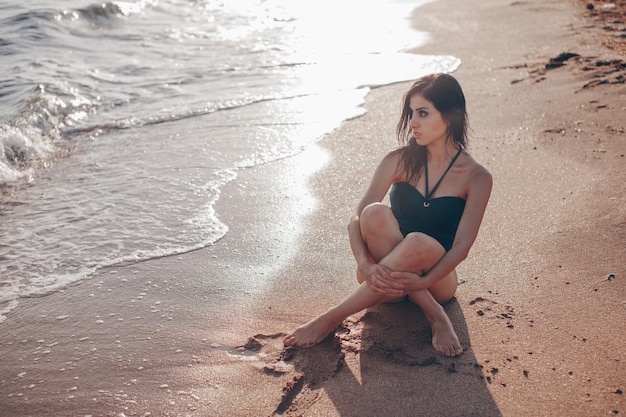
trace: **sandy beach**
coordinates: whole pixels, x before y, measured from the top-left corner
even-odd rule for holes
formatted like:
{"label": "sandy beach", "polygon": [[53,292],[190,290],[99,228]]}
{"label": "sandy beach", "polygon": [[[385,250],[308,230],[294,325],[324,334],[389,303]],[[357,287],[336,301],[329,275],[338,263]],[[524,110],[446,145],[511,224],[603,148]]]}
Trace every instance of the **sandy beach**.
{"label": "sandy beach", "polygon": [[440,0],[418,8],[412,17],[414,26],[431,34],[431,42],[414,52],[458,56],[463,64],[455,73],[466,93],[471,126],[470,153],[493,174],[494,187],[481,231],[468,259],[458,269],[460,284],[456,298],[445,305],[466,353],[449,359],[433,352],[429,324],[416,306],[406,303],[379,306],[347,319],[334,335],[312,349],[283,349],[283,335],[340,301],[356,286],[355,268],[345,228],[380,158],[396,145],[394,135],[402,94],[410,84],[402,83],[372,90],[366,101],[367,115],[349,121],[298,156],[240,172],[218,203],[217,210],[231,231],[212,247],[182,255],[102,270],[92,278],[47,297],[24,299],[0,326],[0,416],[602,416],[626,414],[626,262],[626,87],[625,2],[567,1]]}

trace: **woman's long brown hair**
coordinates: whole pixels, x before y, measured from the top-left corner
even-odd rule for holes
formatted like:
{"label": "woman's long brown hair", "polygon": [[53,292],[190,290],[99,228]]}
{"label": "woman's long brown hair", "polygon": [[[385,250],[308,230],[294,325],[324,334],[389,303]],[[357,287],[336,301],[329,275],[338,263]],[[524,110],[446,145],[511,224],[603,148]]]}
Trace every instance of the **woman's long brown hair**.
{"label": "woman's long brown hair", "polygon": [[468,121],[465,98],[461,87],[455,78],[447,74],[433,74],[418,79],[404,95],[401,117],[397,125],[396,132],[399,144],[403,146],[396,151],[401,153],[399,170],[406,172],[406,181],[414,183],[420,178],[427,156],[427,150],[425,146],[418,145],[414,139],[409,125],[412,114],[410,103],[411,97],[418,94],[433,104],[436,109],[441,113],[442,117],[448,126],[447,133],[447,140],[452,140],[459,148],[467,149]]}

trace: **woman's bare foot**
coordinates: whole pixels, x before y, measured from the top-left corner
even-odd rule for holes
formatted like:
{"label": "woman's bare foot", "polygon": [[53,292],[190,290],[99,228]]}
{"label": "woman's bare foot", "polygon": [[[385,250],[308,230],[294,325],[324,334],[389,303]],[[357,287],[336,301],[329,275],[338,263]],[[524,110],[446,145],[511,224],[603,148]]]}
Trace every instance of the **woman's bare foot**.
{"label": "woman's bare foot", "polygon": [[463,353],[463,349],[455,332],[452,324],[448,317],[444,311],[442,316],[439,316],[431,322],[433,336],[432,341],[432,345],[435,350],[449,357],[454,357]]}
{"label": "woman's bare foot", "polygon": [[327,313],[319,316],[305,324],[299,327],[292,333],[284,338],[283,342],[285,346],[297,346],[306,348],[311,347],[319,343],[327,337],[341,322],[337,323],[337,322],[329,318]]}

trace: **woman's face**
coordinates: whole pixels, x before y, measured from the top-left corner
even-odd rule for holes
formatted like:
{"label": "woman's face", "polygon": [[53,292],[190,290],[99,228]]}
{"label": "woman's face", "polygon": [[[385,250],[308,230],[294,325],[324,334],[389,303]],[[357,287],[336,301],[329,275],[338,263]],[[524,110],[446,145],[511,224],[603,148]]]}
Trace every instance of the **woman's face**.
{"label": "woman's face", "polygon": [[425,146],[442,141],[446,140],[448,132],[448,125],[439,112],[432,103],[418,94],[414,94],[410,99],[409,104],[412,111],[412,116],[409,122],[409,126],[418,145]]}

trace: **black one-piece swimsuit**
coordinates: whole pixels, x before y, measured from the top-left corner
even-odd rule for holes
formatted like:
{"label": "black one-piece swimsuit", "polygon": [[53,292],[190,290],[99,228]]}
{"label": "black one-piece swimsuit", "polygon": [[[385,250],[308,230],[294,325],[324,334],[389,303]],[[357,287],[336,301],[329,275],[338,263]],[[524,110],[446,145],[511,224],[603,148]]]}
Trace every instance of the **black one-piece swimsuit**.
{"label": "black one-piece swimsuit", "polygon": [[412,185],[407,182],[399,182],[392,185],[390,192],[391,209],[398,222],[403,236],[413,232],[422,232],[436,239],[443,247],[447,251],[451,248],[466,202],[463,198],[455,196],[445,196],[434,198],[430,198],[435,192],[439,185],[462,151],[461,148],[431,192],[428,192],[428,186],[427,165],[425,165],[426,185],[427,196],[425,196]]}

